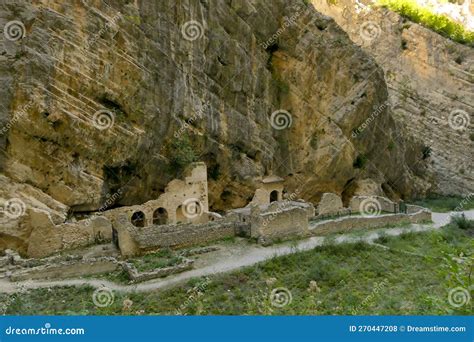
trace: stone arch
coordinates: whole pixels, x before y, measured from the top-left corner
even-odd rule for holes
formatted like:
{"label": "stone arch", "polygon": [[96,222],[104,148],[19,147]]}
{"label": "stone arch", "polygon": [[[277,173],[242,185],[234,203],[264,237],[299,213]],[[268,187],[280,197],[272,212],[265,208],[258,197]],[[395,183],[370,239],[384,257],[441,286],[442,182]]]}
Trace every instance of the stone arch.
{"label": "stone arch", "polygon": [[145,225],[146,216],[145,215],[142,211],[137,211],[133,213],[131,217],[131,222],[134,226],[139,227],[144,227]]}
{"label": "stone arch", "polygon": [[153,224],[156,225],[163,225],[168,223],[168,213],[166,209],[162,207],[160,207],[156,209],[153,214]]}
{"label": "stone arch", "polygon": [[272,192],[271,190],[270,197],[270,203],[273,202],[278,201],[279,199],[279,191],[277,190],[273,190]]}

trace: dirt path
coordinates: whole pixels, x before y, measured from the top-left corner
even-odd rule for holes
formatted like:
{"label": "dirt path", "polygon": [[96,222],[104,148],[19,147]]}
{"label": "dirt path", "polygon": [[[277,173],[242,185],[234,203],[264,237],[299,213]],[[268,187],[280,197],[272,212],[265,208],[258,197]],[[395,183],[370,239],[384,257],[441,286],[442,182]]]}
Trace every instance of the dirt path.
{"label": "dirt path", "polygon": [[[386,235],[397,236],[407,232],[419,232],[438,229],[449,222],[449,213],[433,213],[433,223],[425,225],[413,225],[402,228],[390,228],[374,230],[362,233],[342,234],[332,238],[328,237],[313,237],[303,240],[266,247],[250,243],[243,239],[237,243],[220,245],[220,250],[202,255],[197,259],[194,269],[172,276],[132,285],[124,285],[105,280],[93,279],[73,279],[46,281],[28,281],[13,283],[6,280],[0,280],[0,292],[12,293],[17,292],[20,288],[29,289],[43,288],[59,286],[78,286],[89,285],[97,288],[106,287],[114,291],[123,292],[143,292],[168,288],[181,284],[192,278],[208,276],[231,271],[265,261],[274,257],[286,255],[312,249],[325,243],[355,243],[362,241],[370,243],[377,239],[382,233]],[[474,210],[464,212],[469,219],[474,219]]]}

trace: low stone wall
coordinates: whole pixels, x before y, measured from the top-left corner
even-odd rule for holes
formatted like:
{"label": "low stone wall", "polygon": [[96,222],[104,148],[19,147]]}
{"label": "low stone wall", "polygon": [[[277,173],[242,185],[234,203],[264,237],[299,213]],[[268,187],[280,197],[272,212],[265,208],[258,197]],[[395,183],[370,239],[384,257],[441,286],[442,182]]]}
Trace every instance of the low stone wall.
{"label": "low stone wall", "polygon": [[324,214],[319,214],[315,216],[310,218],[311,221],[327,219],[336,219],[339,217],[344,216],[351,215],[352,211],[350,208],[343,208],[339,210],[340,211]]}
{"label": "low stone wall", "polygon": [[167,247],[172,248],[176,248],[187,247],[206,243],[225,238],[234,237],[236,229],[236,222],[231,222],[219,221],[196,225],[191,223],[187,224],[173,225],[155,225],[139,228],[123,221],[117,227],[119,246],[122,255],[127,256],[139,255],[145,252]]}
{"label": "low stone wall", "polygon": [[167,276],[173,274],[180,273],[187,270],[192,269],[194,262],[193,260],[183,258],[183,260],[180,264],[168,267],[165,267],[145,272],[140,272],[136,269],[134,265],[130,263],[123,263],[122,266],[124,270],[127,274],[132,282],[140,282]]}
{"label": "low stone wall", "polygon": [[45,265],[13,271],[10,277],[10,281],[17,281],[43,279],[55,279],[77,277],[112,272],[118,269],[119,264],[115,258],[107,257],[99,258],[59,262],[58,264]]}
{"label": "low stone wall", "polygon": [[346,217],[335,220],[327,221],[323,221],[314,225],[311,229],[311,235],[320,236],[335,233],[343,233],[361,229],[374,228],[379,228],[386,225],[406,223],[409,224],[419,223],[432,220],[431,212],[424,209],[411,214],[395,214],[383,215],[372,217],[365,217],[361,216],[355,217]]}
{"label": "low stone wall", "polygon": [[420,206],[414,205],[406,205],[407,210],[407,214],[413,214],[418,212],[421,211],[425,210],[426,212],[426,208]]}

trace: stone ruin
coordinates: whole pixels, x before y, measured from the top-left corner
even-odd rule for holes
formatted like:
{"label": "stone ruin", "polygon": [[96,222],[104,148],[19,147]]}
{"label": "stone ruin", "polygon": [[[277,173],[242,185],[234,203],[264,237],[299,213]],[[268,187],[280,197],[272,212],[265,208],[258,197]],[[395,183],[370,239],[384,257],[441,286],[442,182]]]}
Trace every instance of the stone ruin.
{"label": "stone ruin", "polygon": [[[324,193],[316,208],[312,204],[296,198],[297,194],[286,196],[284,192],[284,179],[272,175],[261,180],[252,200],[246,207],[229,210],[225,215],[209,212],[206,164],[193,162],[186,171],[183,180],[174,180],[169,183],[165,191],[158,199],[149,201],[141,205],[128,206],[105,211],[99,216],[95,216],[79,221],[55,224],[51,216],[41,210],[31,209],[27,217],[34,226],[30,236],[31,242],[25,254],[33,259],[22,259],[17,252],[9,251],[0,259],[0,278],[5,277],[15,280],[73,277],[111,272],[121,268],[125,271],[131,282],[142,281],[192,269],[194,261],[183,254],[180,258],[181,262],[176,265],[140,273],[130,262],[120,260],[168,248],[173,250],[208,244],[215,241],[238,236],[251,239],[265,245],[289,239],[323,235],[376,227],[403,222],[417,223],[431,219],[431,212],[421,207],[393,202],[382,196],[357,196],[352,198],[347,209],[338,194]],[[108,241],[109,251],[80,256],[75,254],[47,256],[62,250],[76,249]],[[111,241],[117,246],[118,250],[112,247]]]}
{"label": "stone ruin", "polygon": [[209,220],[208,199],[207,171],[205,163],[192,163],[185,172],[184,180],[176,179],[171,181],[167,186],[164,193],[155,200],[151,200],[141,205],[123,207],[106,211],[104,214],[114,225],[118,217],[127,217],[130,222],[136,227],[144,227],[154,225],[160,225],[186,223],[204,223]]}
{"label": "stone ruin", "polygon": [[[404,221],[414,223],[431,219],[431,213],[423,208],[396,203],[379,196],[359,196],[352,198],[347,209],[337,194],[323,193],[317,207],[293,196],[286,196],[284,192],[284,179],[274,176],[269,176],[261,180],[252,200],[246,207],[229,210],[225,215],[209,212],[207,174],[205,163],[192,163],[186,171],[183,179],[176,179],[170,182],[162,195],[141,205],[128,206],[104,211],[101,216],[93,216],[83,220],[56,224],[48,213],[32,208],[27,216],[34,228],[29,236],[31,240],[26,255],[33,258],[42,258],[57,252],[111,241],[120,249],[112,259],[109,254],[102,257],[56,260],[54,256],[42,265],[36,265],[34,269],[17,271],[13,277],[19,279],[50,276],[60,277],[66,275],[72,276],[83,273],[93,274],[114,270],[121,265],[131,278],[138,281],[191,269],[193,262],[185,258],[181,264],[171,267],[140,274],[129,264],[117,260],[141,255],[165,248],[178,249],[207,244],[215,241],[238,236],[248,238],[265,245],[284,240],[326,234],[332,232],[343,232],[366,227],[372,227]],[[32,264],[34,259],[20,259],[10,256],[4,260],[10,260],[11,264],[21,268]],[[358,213],[368,210],[369,214],[375,209],[377,217],[367,217]]]}

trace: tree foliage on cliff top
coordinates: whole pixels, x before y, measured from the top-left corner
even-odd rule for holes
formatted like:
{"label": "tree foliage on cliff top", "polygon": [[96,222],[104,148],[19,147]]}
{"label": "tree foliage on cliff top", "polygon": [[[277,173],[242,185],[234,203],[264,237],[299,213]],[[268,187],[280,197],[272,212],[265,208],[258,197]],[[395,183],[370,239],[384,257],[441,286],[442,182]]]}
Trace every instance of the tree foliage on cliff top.
{"label": "tree foliage on cliff top", "polygon": [[414,0],[378,0],[378,4],[398,13],[412,21],[420,24],[442,35],[462,44],[474,45],[474,32],[466,29],[462,24],[457,22],[445,15],[437,14],[433,13],[430,9],[420,5]]}

